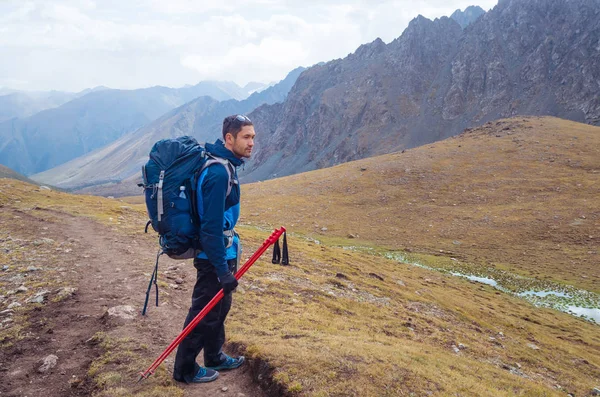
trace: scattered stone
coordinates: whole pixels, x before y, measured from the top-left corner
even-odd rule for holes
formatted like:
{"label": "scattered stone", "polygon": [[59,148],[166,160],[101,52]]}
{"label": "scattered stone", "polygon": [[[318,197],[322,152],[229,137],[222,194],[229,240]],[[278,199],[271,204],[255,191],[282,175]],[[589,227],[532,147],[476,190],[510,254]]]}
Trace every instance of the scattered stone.
{"label": "scattered stone", "polygon": [[14,312],[15,311],[11,309],[13,308],[10,308],[2,311],[0,311],[0,315],[3,316],[11,316]]}
{"label": "scattered stone", "polygon": [[3,271],[5,271],[9,270],[9,266],[8,265],[4,265],[2,268]]}
{"label": "scattered stone", "polygon": [[528,345],[527,346],[532,349],[535,350],[540,350],[540,348],[536,345],[532,343],[528,343]]}
{"label": "scattered stone", "polygon": [[458,354],[460,351],[461,350],[457,347],[458,346],[452,345],[452,350],[453,348],[454,352]]}
{"label": "scattered stone", "polygon": [[105,198],[110,199],[114,199],[114,196],[108,196]]}
{"label": "scattered stone", "polygon": [[592,389],[592,395],[596,396],[600,396],[600,387],[595,387],[597,388]]}
{"label": "scattered stone", "polygon": [[41,270],[41,268],[38,268],[34,266],[29,266],[27,269],[27,271],[31,272]]}
{"label": "scattered stone", "polygon": [[10,278],[10,281],[14,283],[20,283],[23,279],[24,281],[25,276],[22,274],[18,274]]}
{"label": "scattered stone", "polygon": [[39,187],[41,191],[42,190],[51,191],[52,189],[50,187],[43,185]]}
{"label": "scattered stone", "polygon": [[17,308],[22,306],[21,304],[17,302],[14,302],[9,305],[8,304],[8,309],[12,309]]}
{"label": "scattered stone", "polygon": [[61,298],[65,298],[69,297],[73,295],[77,292],[77,288],[71,287],[64,287],[62,288],[61,288],[56,291],[58,297]]}
{"label": "scattered stone", "polygon": [[79,387],[82,383],[84,381],[75,375],[73,375],[71,379],[69,381],[69,385],[71,388],[75,388]]}
{"label": "scattered stone", "polygon": [[23,375],[24,371],[20,369],[18,369],[16,370],[11,372],[10,371],[8,375],[11,377],[21,377]]}
{"label": "scattered stone", "polygon": [[221,390],[223,392],[227,392],[228,391],[228,387],[224,386],[226,387],[222,387]]}
{"label": "scattered stone", "polygon": [[365,171],[368,169],[366,167],[362,167],[361,166],[360,171]]}
{"label": "scattered stone", "polygon": [[131,306],[127,305],[121,305],[123,306],[118,306],[112,307],[108,309],[108,314],[109,316],[121,318],[127,320],[131,320],[135,318],[137,314],[137,313],[136,309]]}
{"label": "scattered stone", "polygon": [[350,239],[353,239],[357,237],[355,235],[350,233],[351,234],[349,234],[346,236]]}
{"label": "scattered stone", "polygon": [[126,210],[130,210],[133,208],[129,206],[120,206],[121,209]]}
{"label": "scattered stone", "polygon": [[384,281],[384,278],[381,276],[375,273],[371,273],[373,272],[369,273],[369,276],[377,279],[381,281]]}
{"label": "scattered stone", "polygon": [[459,245],[463,244],[459,241],[455,241],[457,240],[453,241],[453,244],[455,245]]}
{"label": "scattered stone", "polygon": [[56,242],[52,239],[48,238],[42,238],[40,239],[35,240],[31,243],[35,246],[39,246],[45,244],[52,244]]}
{"label": "scattered stone", "polygon": [[27,300],[28,303],[40,303],[40,304],[44,302],[45,298],[43,295],[37,295]]}
{"label": "scattered stone", "polygon": [[461,343],[459,343],[458,346],[459,349],[462,350],[467,349],[467,346]]}
{"label": "scattered stone", "polygon": [[507,364],[503,364],[502,367],[503,369],[507,370],[511,373],[518,376],[525,378],[529,378],[529,376],[524,373],[519,369],[515,367],[513,367]]}
{"label": "scattered stone", "polygon": [[328,228],[326,227],[322,227],[321,230],[322,231],[324,232],[328,230]]}
{"label": "scattered stone", "polygon": [[176,284],[183,284],[184,282],[185,281],[181,278],[177,278],[174,280]]}
{"label": "scattered stone", "polygon": [[169,266],[167,270],[170,271],[174,271],[178,270],[178,266],[172,265],[173,266]]}
{"label": "scattered stone", "polygon": [[336,278],[344,279],[348,279],[348,278],[345,274],[341,273],[336,273],[336,277],[335,275]]}
{"label": "scattered stone", "polygon": [[58,357],[55,355],[48,355],[48,356],[44,358],[41,362],[41,366],[36,370],[40,373],[45,373],[56,366],[58,361]]}
{"label": "scattered stone", "polygon": [[16,293],[23,293],[28,291],[28,288],[23,285],[21,286],[16,289]]}
{"label": "scattered stone", "polygon": [[397,280],[396,283],[401,286],[405,287],[407,285],[401,280]]}

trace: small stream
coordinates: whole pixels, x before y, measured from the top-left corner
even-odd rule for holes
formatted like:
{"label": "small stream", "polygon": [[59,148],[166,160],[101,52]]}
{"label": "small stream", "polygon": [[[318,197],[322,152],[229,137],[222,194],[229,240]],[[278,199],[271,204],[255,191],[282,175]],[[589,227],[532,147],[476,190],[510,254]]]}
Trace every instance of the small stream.
{"label": "small stream", "polygon": [[[572,286],[528,278],[492,268],[482,269],[477,269],[478,274],[473,274],[475,270],[462,270],[466,267],[457,262],[456,269],[436,268],[408,259],[406,255],[396,252],[387,252],[382,255],[387,258],[402,263],[458,277],[466,278],[471,281],[491,286],[496,289],[523,299],[538,307],[544,307],[558,310],[600,325],[600,294],[576,288]],[[360,246],[347,246],[339,245],[341,249],[379,255],[373,248]],[[319,245],[319,240],[303,237]]]}
{"label": "small stream", "polygon": [[431,267],[420,263],[408,260],[404,255],[396,253],[388,253],[383,256],[402,263],[448,274],[491,286],[499,290],[522,298],[538,307],[545,307],[557,310],[600,324],[600,295],[586,290],[578,289],[572,286],[548,282],[544,282],[515,275],[502,271],[488,269],[496,275],[482,274],[475,275],[468,272]]}

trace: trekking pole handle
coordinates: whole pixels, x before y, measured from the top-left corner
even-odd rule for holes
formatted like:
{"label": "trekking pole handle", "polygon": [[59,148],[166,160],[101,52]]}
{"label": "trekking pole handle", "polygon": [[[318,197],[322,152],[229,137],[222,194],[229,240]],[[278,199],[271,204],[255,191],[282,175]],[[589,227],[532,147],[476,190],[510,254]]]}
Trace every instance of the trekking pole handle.
{"label": "trekking pole handle", "polygon": [[[184,329],[175,339],[152,364],[147,370],[141,373],[138,382],[143,379],[145,379],[152,375],[158,367],[168,356],[195,327],[218,302],[223,298],[224,294],[222,288],[192,321]],[[274,244],[286,230],[283,226],[279,229],[276,229],[263,243],[259,249],[254,253],[238,271],[235,276],[238,281],[260,256],[268,249],[270,245]]]}

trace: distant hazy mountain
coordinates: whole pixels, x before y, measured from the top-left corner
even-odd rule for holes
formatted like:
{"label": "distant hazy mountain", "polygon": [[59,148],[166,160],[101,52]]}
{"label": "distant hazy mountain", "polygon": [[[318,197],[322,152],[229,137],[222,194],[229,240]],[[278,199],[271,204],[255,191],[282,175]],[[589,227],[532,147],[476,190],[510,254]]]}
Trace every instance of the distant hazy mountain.
{"label": "distant hazy mountain", "polygon": [[[208,97],[200,97],[166,114],[155,121],[131,133],[124,135],[119,139],[100,149],[50,170],[32,176],[36,180],[66,188],[77,189],[105,184],[110,186],[127,178],[139,178],[141,165],[147,161],[150,148],[156,141],[164,138],[191,135],[197,138],[200,142],[213,141],[221,136],[222,122],[223,118],[232,114],[245,114],[264,104],[272,104],[284,101],[287,94],[304,68],[297,68],[288,74],[286,78],[277,84],[253,95],[242,101],[230,100],[220,102]],[[130,194],[138,190],[133,182],[125,187]]]}
{"label": "distant hazy mountain", "polygon": [[200,96],[210,96],[217,100],[227,100],[232,98],[231,93],[244,96],[240,87],[233,83],[223,82],[200,82],[199,84],[176,89],[158,86],[144,89],[132,90],[94,89],[88,91],[82,96],[53,109],[45,110],[26,118],[8,120],[0,123],[0,163],[27,175],[47,170],[112,142],[124,134],[135,130],[175,108]]}
{"label": "distant hazy mountain", "polygon": [[400,37],[387,45],[381,39],[362,46],[346,58],[311,67],[300,76],[282,106],[267,106],[260,109],[260,117],[252,113],[258,131],[272,131],[258,137],[257,151],[242,173],[245,181],[261,180],[325,167],[349,161],[418,146],[456,135],[465,129],[494,119],[522,114],[549,115],[592,124],[600,124],[600,0],[504,0],[464,29],[453,19],[445,17],[432,21],[420,16],[414,19]]}
{"label": "distant hazy mountain", "polygon": [[92,92],[107,89],[106,87],[94,87],[96,88],[86,89],[77,93],[57,91],[21,91],[4,88],[0,89],[0,122],[15,118],[23,118],[28,117],[43,110],[50,109],[58,107],[67,102]]}
{"label": "distant hazy mountain", "polygon": [[485,11],[481,7],[477,6],[469,6],[462,12],[459,8],[449,17],[456,21],[463,29],[467,26],[476,21],[481,15],[485,14]]}
{"label": "distant hazy mountain", "polygon": [[249,82],[243,87],[244,91],[248,93],[248,97],[249,96],[254,93],[262,91],[271,86],[277,84],[275,83],[268,84],[257,82]]}
{"label": "distant hazy mountain", "polygon": [[77,94],[64,92],[54,91],[43,93],[31,93],[16,91],[10,93],[0,94],[0,122],[17,117],[21,118],[30,116],[43,110],[57,107],[75,98]]}

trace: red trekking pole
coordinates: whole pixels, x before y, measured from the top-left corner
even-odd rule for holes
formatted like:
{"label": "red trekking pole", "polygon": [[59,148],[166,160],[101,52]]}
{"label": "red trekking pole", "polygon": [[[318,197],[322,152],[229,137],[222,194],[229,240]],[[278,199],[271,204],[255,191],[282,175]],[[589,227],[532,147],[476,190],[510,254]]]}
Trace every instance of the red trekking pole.
{"label": "red trekking pole", "polygon": [[[146,371],[140,373],[140,377],[138,380],[146,379],[155,372],[158,367],[181,342],[196,326],[215,305],[223,298],[224,294],[222,288],[193,320],[192,320],[166,349],[162,353]],[[273,232],[270,237],[265,240],[262,245],[235,274],[235,277],[238,281],[245,273],[271,245],[275,243],[286,230],[283,226]]]}

